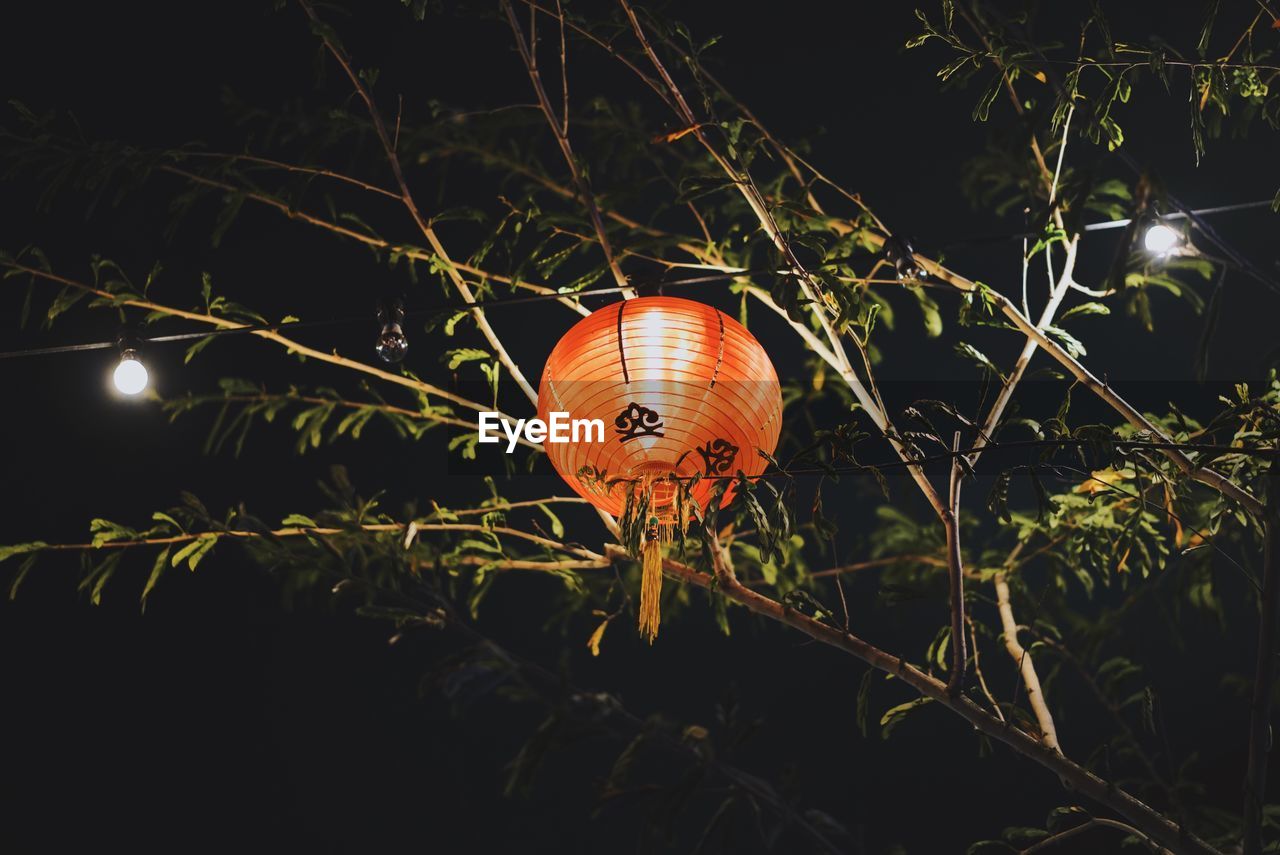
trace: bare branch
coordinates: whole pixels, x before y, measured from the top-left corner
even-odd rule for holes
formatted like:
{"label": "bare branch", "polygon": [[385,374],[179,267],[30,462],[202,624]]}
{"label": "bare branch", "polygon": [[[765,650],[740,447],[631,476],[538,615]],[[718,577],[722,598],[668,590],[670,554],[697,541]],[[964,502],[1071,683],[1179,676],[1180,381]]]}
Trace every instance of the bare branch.
{"label": "bare branch", "polygon": [[[441,261],[444,269],[462,298],[469,303],[475,302],[471,289],[461,276],[432,227],[420,212],[405,180],[394,145],[370,91],[354,68],[344,49],[333,41],[321,23],[309,0],[298,0],[317,30],[317,34],[342,68],[366,106],[400,191],[404,205],[431,248]],[[469,310],[475,322],[503,365],[532,404],[537,407],[537,392],[528,382],[488,322],[483,309],[476,307]]]}
{"label": "bare branch", "polygon": [[1003,632],[1002,634],[1006,650],[1018,669],[1023,682],[1027,689],[1028,700],[1037,719],[1044,745],[1058,753],[1062,753],[1052,715],[1047,706],[1038,676],[1027,652],[1018,641],[1018,627],[1010,602],[1010,592],[1005,571],[996,572],[993,580]]}
{"label": "bare branch", "polygon": [[1003,722],[1005,719],[997,701],[992,694],[986,682],[980,661],[980,650],[975,625],[971,617],[967,613],[965,619],[969,630],[970,642],[972,646],[974,663],[974,671],[983,695],[991,706],[993,714]]}
{"label": "bare branch", "polygon": [[1096,828],[1109,828],[1136,837],[1152,851],[1161,855],[1170,851],[1155,843],[1138,829],[1124,823],[1104,818],[1090,818],[1086,822],[1050,836],[1021,851],[1018,855],[1029,855],[1047,850],[1065,841]]}
{"label": "bare branch", "polygon": [[[1106,402],[1136,428],[1152,436],[1161,444],[1161,452],[1186,475],[1216,490],[1240,504],[1255,517],[1261,517],[1265,506],[1247,490],[1211,468],[1198,466],[1185,454],[1177,449],[1173,440],[1116,392],[1090,372],[1061,346],[1030,322],[1008,298],[998,292],[980,286],[930,259],[916,254],[916,260],[930,275],[964,293],[977,293],[979,297],[991,300],[1009,320],[1072,374],[1076,379]],[[882,246],[884,237],[868,234],[868,241]]]}
{"label": "bare branch", "polygon": [[[357,241],[371,247],[399,253],[410,259],[429,262],[445,262],[436,255],[411,246],[397,245],[372,235],[367,234],[293,208],[282,201],[271,196],[207,177],[178,167],[162,166],[158,170],[184,178],[194,183],[242,195],[246,199],[274,208],[288,217]],[[455,269],[475,276],[541,294],[556,294],[556,289],[491,272],[460,262],[450,262]],[[556,301],[585,316],[591,312],[570,296],[566,296]]]}
{"label": "bare branch", "polygon": [[[837,360],[839,372],[865,410],[902,459],[910,459],[906,449],[899,439],[877,397],[873,396],[855,373],[826,311],[827,302],[813,278],[795,256],[768,209],[767,204],[746,173],[737,169],[711,144],[680,90],[649,42],[645,32],[628,0],[619,1],[641,46],[663,82],[680,115],[695,137],[735,185],[782,256],[791,267],[806,298],[811,304],[828,340],[831,352]],[[923,471],[913,467],[910,473],[941,520],[946,511],[943,501]],[[863,346],[854,339],[861,351]]]}
{"label": "bare branch", "polygon": [[[622,272],[606,232],[601,215],[588,181],[573,152],[567,132],[569,118],[568,114],[567,71],[565,71],[564,95],[565,107],[562,121],[556,117],[536,64],[536,39],[532,27],[527,43],[522,29],[509,2],[503,0],[503,6],[515,37],[517,46],[538,99],[539,104],[551,128],[577,188],[580,200],[586,208],[607,263],[618,287],[626,289],[622,295],[628,298],[636,296],[629,288],[629,282]],[[562,51],[564,47],[563,36],[564,17],[560,12],[558,16],[561,26]],[[564,57],[562,52],[562,69]]]}
{"label": "bare branch", "polygon": [[388,197],[397,201],[401,200],[399,194],[357,178],[325,168],[303,166],[255,155],[183,150],[180,156],[184,158],[211,158],[225,161],[229,163],[240,162],[252,163],[284,171],[328,178],[351,185],[370,192]]}
{"label": "bare branch", "polygon": [[[1146,804],[1112,782],[1106,781],[1064,756],[1056,746],[1001,720],[964,695],[952,696],[943,682],[848,632],[815,619],[746,587],[736,579],[721,550],[713,549],[711,557],[716,570],[713,577],[671,559],[664,559],[664,572],[673,579],[715,591],[752,612],[796,629],[815,640],[846,652],[882,671],[898,678],[921,694],[949,710],[992,739],[1002,743],[1055,773],[1067,788],[1115,811],[1150,839],[1177,852],[1195,855],[1223,855],[1218,850],[1166,818]],[[621,558],[627,554],[620,546],[610,544],[605,547],[606,555]]]}
{"label": "bare branch", "polygon": [[[435,396],[475,411],[494,411],[493,406],[475,402],[423,381],[384,370],[375,366],[339,355],[336,350],[328,353],[307,346],[272,329],[256,329],[247,324],[208,314],[180,309],[147,300],[120,300],[112,293],[44,270],[13,262],[3,262],[4,266],[26,273],[38,279],[77,289],[110,300],[116,305],[134,307],[204,324],[223,330],[246,329],[248,334],[278,344],[287,351],[366,374],[420,393]],[[504,413],[503,418],[512,418]]]}
{"label": "bare branch", "polygon": [[1268,468],[1268,493],[1265,519],[1264,570],[1263,587],[1259,599],[1260,615],[1253,691],[1251,703],[1247,767],[1244,785],[1244,834],[1243,847],[1245,855],[1259,855],[1262,851],[1261,828],[1268,770],[1268,756],[1272,747],[1271,707],[1276,667],[1276,651],[1278,628],[1280,621],[1280,463],[1273,459]]}
{"label": "bare branch", "polygon": [[964,572],[960,541],[960,491],[963,473],[959,452],[960,434],[957,430],[953,439],[953,457],[950,473],[948,506],[943,521],[946,530],[951,622],[951,672],[947,687],[948,693],[955,696],[962,692],[967,664],[965,631]]}

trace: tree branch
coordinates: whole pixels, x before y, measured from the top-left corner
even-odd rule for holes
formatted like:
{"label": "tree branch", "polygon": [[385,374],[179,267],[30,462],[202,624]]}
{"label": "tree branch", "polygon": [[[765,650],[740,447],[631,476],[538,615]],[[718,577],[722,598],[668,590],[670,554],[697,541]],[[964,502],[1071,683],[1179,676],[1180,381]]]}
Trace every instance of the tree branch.
{"label": "tree branch", "polygon": [[1153,852],[1165,854],[1168,850],[1152,842],[1147,836],[1137,829],[1127,824],[1104,818],[1092,818],[1082,824],[1058,833],[1044,839],[1021,851],[1018,855],[1031,855],[1053,847],[1065,841],[1095,828],[1110,828],[1136,837]]}
{"label": "tree branch", "polygon": [[[463,299],[470,303],[475,301],[471,290],[454,265],[432,227],[420,212],[405,180],[394,145],[370,91],[360,76],[355,72],[350,58],[342,47],[335,42],[316,14],[309,0],[299,0],[317,34],[342,68],[366,106],[400,191],[403,202],[411,217],[426,239],[433,252],[439,257],[446,273]],[[538,397],[536,390],[530,385],[488,322],[483,309],[476,307],[469,310],[475,322],[503,365],[536,409]]]}
{"label": "tree branch", "polygon": [[[398,245],[374,236],[366,234],[296,209],[274,197],[211,178],[177,167],[164,165],[156,168],[160,171],[181,177],[198,184],[242,195],[246,199],[274,208],[288,217],[357,241],[371,247],[399,253],[408,258],[419,261],[444,263],[445,260],[415,247]],[[491,272],[461,262],[449,262],[458,270],[479,277],[542,294],[556,294],[556,289]],[[585,316],[591,312],[571,297],[567,296],[556,301]]]}
{"label": "tree branch", "polygon": [[967,663],[965,631],[964,573],[960,541],[960,490],[963,472],[959,455],[960,433],[956,432],[953,439],[953,451],[957,454],[952,460],[949,485],[949,501],[943,521],[946,532],[951,622],[951,673],[947,686],[948,693],[954,697],[963,691]]}
{"label": "tree branch", "polygon": [[[671,559],[663,559],[664,572],[673,579],[715,591],[752,612],[796,629],[815,640],[848,653],[885,673],[895,676],[921,694],[954,713],[981,732],[1053,772],[1067,788],[1114,810],[1146,836],[1175,852],[1193,855],[1223,855],[1206,842],[1181,828],[1117,785],[1103,779],[1064,756],[1057,747],[1001,720],[964,695],[952,696],[943,682],[848,632],[817,620],[748,588],[737,581],[719,550],[711,549],[715,575],[710,576]],[[605,554],[621,558],[629,557],[621,546],[610,544],[605,547]]]}
{"label": "tree branch", "polygon": [[[423,394],[436,396],[476,411],[494,411],[492,406],[475,402],[423,381],[390,372],[359,361],[340,356],[336,351],[326,353],[304,345],[272,329],[252,329],[250,325],[209,314],[179,309],[147,300],[121,299],[113,293],[41,269],[10,261],[0,260],[0,265],[26,273],[38,279],[77,289],[110,300],[113,305],[134,307],[212,326],[218,329],[248,329],[247,334],[278,344],[289,352],[360,372]],[[503,413],[504,418],[513,418]]]}
{"label": "tree branch", "polygon": [[[313,395],[264,392],[256,395],[239,394],[211,395],[200,399],[200,403],[263,403],[275,400],[286,400],[305,404],[334,406],[346,409],[372,409],[382,413],[406,417],[478,431],[479,423],[425,411],[372,401],[366,402],[322,397]],[[543,446],[528,441],[521,435],[516,440],[519,444],[540,451]],[[191,400],[179,398],[165,403],[185,403]]]}
{"label": "tree branch", "polygon": [[[1243,506],[1246,511],[1259,519],[1264,514],[1264,505],[1246,489],[1237,485],[1224,475],[1208,467],[1198,466],[1182,452],[1177,450],[1172,439],[1105,383],[1092,374],[1060,345],[1031,323],[1008,298],[996,291],[981,286],[929,259],[916,254],[916,259],[926,272],[963,293],[977,293],[979,297],[991,300],[1010,321],[1065,368],[1081,383],[1110,405],[1134,427],[1154,437],[1162,444],[1161,453],[1186,475],[1214,489]],[[883,245],[884,236],[868,234],[867,241],[877,246]]]}
{"label": "tree branch", "polygon": [[399,194],[360,179],[322,167],[307,167],[247,153],[235,154],[216,152],[182,150],[179,155],[183,158],[209,158],[221,160],[230,163],[241,161],[284,171],[328,178],[380,195],[399,201]]}
{"label": "tree branch", "polygon": [[1003,630],[1002,634],[1006,650],[1018,669],[1027,690],[1028,699],[1039,725],[1044,745],[1061,755],[1062,750],[1058,741],[1055,723],[1046,703],[1038,676],[1027,652],[1018,641],[1018,625],[1014,617],[1010,601],[1010,591],[1005,572],[999,570],[993,577],[999,613]]}
{"label": "tree branch", "polygon": [[[911,459],[877,397],[873,396],[855,373],[826,311],[827,301],[819,296],[819,290],[811,275],[797,259],[773,218],[765,201],[746,173],[737,169],[711,144],[680,90],[649,42],[645,32],[628,0],[619,1],[642,48],[670,94],[678,115],[684,120],[694,136],[737,188],[757,218],[766,234],[794,272],[805,298],[810,302],[827,338],[841,375],[878,428],[903,460]],[[941,520],[947,509],[937,491],[922,470],[913,467],[910,473]],[[855,343],[861,351],[863,346],[855,339]]]}
{"label": "tree branch", "polygon": [[[503,0],[502,5],[515,38],[518,49],[538,99],[539,105],[551,128],[568,167],[580,199],[587,211],[602,251],[617,286],[624,289],[623,296],[628,299],[635,296],[626,277],[622,272],[604,226],[600,211],[589,183],[573,152],[568,135],[568,112],[567,69],[564,70],[564,114],[562,120],[558,120],[541,79],[536,60],[536,36],[532,28],[527,42],[510,2]],[[563,36],[564,19],[562,11],[557,13],[561,28],[562,51],[564,47]],[[562,52],[562,67],[565,58]]]}
{"label": "tree branch", "polygon": [[1259,598],[1259,623],[1255,672],[1250,713],[1248,757],[1244,789],[1243,848],[1245,855],[1259,855],[1262,851],[1261,827],[1268,769],[1268,756],[1273,745],[1271,717],[1271,703],[1276,666],[1277,624],[1280,620],[1280,459],[1273,459],[1268,468],[1268,492],[1264,522],[1265,540],[1263,557],[1264,573],[1262,592]]}
{"label": "tree branch", "polygon": [[[547,549],[577,556],[578,561],[538,561],[484,557],[483,564],[508,568],[541,570],[603,568],[611,565],[612,561],[604,556],[578,545],[566,544],[543,536],[504,526],[488,526],[465,523],[413,522],[407,523],[377,523],[360,525],[357,530],[369,533],[405,533],[414,537],[423,532],[473,532],[507,536],[526,541]],[[287,526],[265,532],[239,529],[214,530],[159,537],[114,540],[101,543],[73,543],[47,544],[31,551],[93,551],[103,549],[126,549],[187,543],[206,537],[252,540],[265,537],[284,538],[319,536],[324,537],[352,534],[352,528],[317,526]]]}

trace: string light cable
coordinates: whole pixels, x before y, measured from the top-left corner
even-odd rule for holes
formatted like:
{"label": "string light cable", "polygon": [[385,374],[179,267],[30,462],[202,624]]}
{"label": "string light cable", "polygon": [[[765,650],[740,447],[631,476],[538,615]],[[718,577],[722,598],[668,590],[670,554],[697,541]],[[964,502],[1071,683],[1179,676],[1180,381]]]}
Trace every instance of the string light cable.
{"label": "string light cable", "polygon": [[[630,283],[625,286],[602,287],[572,292],[556,292],[479,301],[456,300],[420,309],[406,309],[401,298],[380,302],[377,317],[381,329],[376,346],[392,355],[408,348],[401,325],[405,319],[437,316],[444,312],[474,309],[487,309],[586,297],[616,295],[632,289],[665,289],[714,283],[759,276],[795,276],[795,271],[767,268],[736,270],[675,279],[663,279],[648,283]],[[141,337],[136,338],[142,344],[162,344],[269,331],[278,332],[369,323],[369,316],[359,315],[307,321],[292,321],[275,324],[253,324],[193,332]],[[110,340],[0,352],[0,360],[6,359],[119,348],[118,340]],[[812,267],[827,267],[848,263],[853,258],[839,258]],[[882,280],[886,283],[898,280]]]}
{"label": "string light cable", "polygon": [[[664,289],[715,283],[757,276],[796,276],[796,271],[767,268],[728,271],[676,279],[660,279],[651,283],[631,283],[627,285],[503,298],[483,301],[450,301],[430,308],[406,309],[402,297],[378,301],[377,319],[381,330],[374,348],[385,362],[398,363],[409,349],[401,325],[407,317],[430,317],[450,310],[486,309],[596,296],[609,296],[639,288]],[[1182,234],[1165,223],[1187,219],[1226,255],[1229,263],[1280,293],[1280,284],[1266,276],[1203,221],[1204,216],[1270,207],[1274,200],[1267,199],[1191,210],[1170,196],[1170,201],[1179,210],[1155,217],[1144,238],[1144,247],[1154,255],[1166,255],[1182,241]],[[134,359],[139,344],[163,344],[268,331],[289,331],[367,323],[369,318],[364,315],[285,323],[249,325],[203,331],[153,336],[134,335]],[[913,244],[903,236],[889,235],[883,253],[894,269],[897,279],[883,282],[911,280],[927,286],[926,276],[915,262]],[[111,340],[0,352],[0,360],[117,348],[124,350],[119,338]],[[1021,232],[967,238],[948,244],[944,248],[985,244],[1037,236],[1031,233]],[[1085,233],[1129,227],[1133,217],[1086,224],[1081,228]],[[816,269],[848,263],[852,258],[838,258],[810,266]]]}
{"label": "string light cable", "polygon": [[[1207,224],[1202,224],[1201,217],[1271,207],[1274,203],[1274,199],[1269,199],[1196,209],[1187,209],[1175,199],[1169,196],[1171,202],[1177,210],[1156,218],[1158,222],[1189,220],[1203,231]],[[1029,238],[1040,237],[1040,232],[1002,233],[983,235],[960,239],[945,245],[944,249],[966,246],[973,246]],[[1080,229],[1086,233],[1118,229],[1127,227],[1134,222],[1134,218],[1117,219],[1085,224]],[[1208,233],[1214,243],[1220,245],[1225,242],[1211,229]]]}

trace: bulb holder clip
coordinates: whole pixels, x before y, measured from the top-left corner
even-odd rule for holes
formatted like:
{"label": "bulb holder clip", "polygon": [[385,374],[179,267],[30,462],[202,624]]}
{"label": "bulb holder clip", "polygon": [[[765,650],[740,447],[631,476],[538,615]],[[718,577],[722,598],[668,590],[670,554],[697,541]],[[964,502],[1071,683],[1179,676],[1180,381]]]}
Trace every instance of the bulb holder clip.
{"label": "bulb holder clip", "polygon": [[890,235],[883,244],[883,253],[886,260],[893,265],[898,280],[919,280],[925,278],[925,272],[915,258],[913,245],[908,238],[895,235]]}

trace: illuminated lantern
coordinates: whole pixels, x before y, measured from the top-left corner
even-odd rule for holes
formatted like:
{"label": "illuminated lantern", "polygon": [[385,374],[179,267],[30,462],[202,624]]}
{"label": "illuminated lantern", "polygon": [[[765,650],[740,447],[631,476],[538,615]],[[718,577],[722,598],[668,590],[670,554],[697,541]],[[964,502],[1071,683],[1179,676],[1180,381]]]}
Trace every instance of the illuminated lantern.
{"label": "illuminated lantern", "polygon": [[652,642],[659,625],[658,603],[661,587],[661,540],[689,518],[691,502],[704,509],[721,479],[762,474],[768,462],[759,452],[774,453],[780,432],[782,403],[777,375],[761,344],[741,325],[713,307],[690,300],[667,297],[645,297],[622,301],[594,312],[573,326],[553,349],[540,380],[538,417],[549,423],[552,413],[564,413],[569,420],[600,420],[605,430],[581,430],[568,442],[547,441],[543,447],[554,468],[577,493],[602,510],[617,516],[628,507],[644,507],[645,530],[639,623],[641,633]]}

